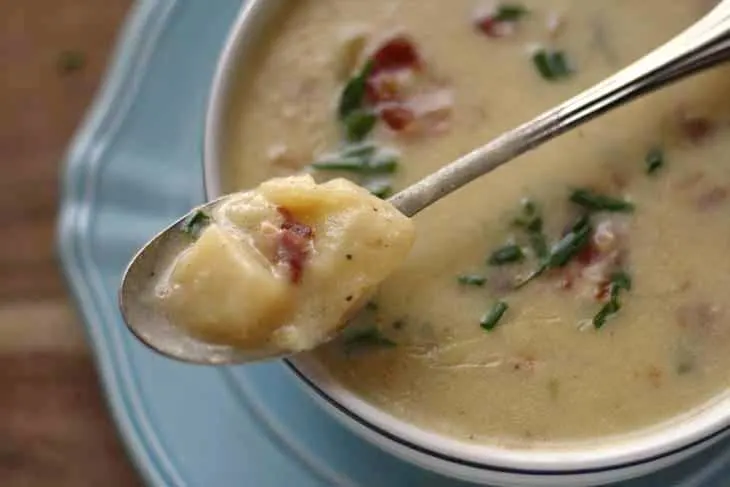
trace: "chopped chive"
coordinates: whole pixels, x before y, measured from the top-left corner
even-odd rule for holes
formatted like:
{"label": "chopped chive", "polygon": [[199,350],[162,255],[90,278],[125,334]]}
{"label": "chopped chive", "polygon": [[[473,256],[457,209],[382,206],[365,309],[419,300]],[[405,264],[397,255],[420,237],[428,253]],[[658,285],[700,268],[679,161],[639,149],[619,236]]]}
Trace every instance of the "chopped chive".
{"label": "chopped chive", "polygon": [[487,280],[485,276],[473,274],[465,274],[457,276],[457,281],[460,285],[481,287],[485,284]]}
{"label": "chopped chive", "polygon": [[572,191],[570,197],[570,201],[590,211],[599,212],[599,211],[614,212],[621,212],[628,213],[634,211],[634,205],[626,200],[605,195],[586,189],[580,188]]}
{"label": "chopped chive", "polygon": [[540,75],[547,80],[553,81],[568,77],[572,72],[568,64],[566,56],[563,51],[551,50],[540,48],[533,53],[532,57],[533,63]]}
{"label": "chopped chive", "polygon": [[361,109],[357,109],[350,112],[343,120],[346,139],[351,142],[358,142],[365,138],[373,129],[377,121],[377,117],[373,112]]}
{"label": "chopped chive", "polygon": [[548,268],[554,268],[563,267],[589,243],[592,230],[592,226],[588,217],[580,217],[569,232],[552,247],[546,263]]}
{"label": "chopped chive", "polygon": [[664,156],[663,151],[659,148],[653,148],[646,154],[645,159],[645,165],[646,173],[650,175],[653,174],[662,167],[664,166]]}
{"label": "chopped chive", "polygon": [[368,168],[370,173],[395,173],[398,167],[398,155],[390,151],[385,150],[375,153],[369,161]]}
{"label": "chopped chive", "polygon": [[487,331],[492,331],[497,325],[507,310],[509,305],[503,301],[498,301],[484,314],[480,320],[480,324],[481,328]]}
{"label": "chopped chive", "polygon": [[543,274],[548,268],[547,263],[543,262],[540,266],[531,272],[521,280],[515,284],[514,289],[520,289],[525,286],[529,283]]}
{"label": "chopped chive", "polygon": [[352,144],[347,146],[341,151],[341,155],[344,157],[370,158],[377,152],[377,147],[374,143],[367,143]]}
{"label": "chopped chive", "polygon": [[370,193],[379,198],[384,199],[392,194],[392,187],[389,183],[385,182],[371,182],[363,185]]}
{"label": "chopped chive", "polygon": [[344,345],[349,348],[358,347],[381,347],[392,348],[398,345],[397,343],[387,337],[375,326],[373,326],[363,329],[353,330],[344,337]]}
{"label": "chopped chive", "polygon": [[493,16],[493,20],[499,22],[505,22],[516,21],[526,16],[529,12],[524,6],[517,4],[500,4]]}
{"label": "chopped chive", "polygon": [[630,290],[632,285],[630,276],[624,271],[613,273],[609,287],[609,300],[598,312],[593,319],[593,324],[596,329],[601,329],[610,316],[614,315],[620,310],[622,306],[620,298],[620,290]]}
{"label": "chopped chive", "polygon": [[181,224],[181,231],[189,235],[193,238],[198,238],[203,229],[210,224],[211,217],[202,210],[197,210],[188,216]]}
{"label": "chopped chive", "polygon": [[311,164],[311,167],[318,170],[337,171],[366,172],[367,161],[359,157],[335,156],[322,159]]}
{"label": "chopped chive", "polygon": [[490,256],[487,263],[493,266],[498,266],[522,261],[525,256],[521,247],[515,244],[509,244],[494,251]]}
{"label": "chopped chive", "polygon": [[363,104],[365,96],[367,79],[371,72],[373,65],[372,61],[368,61],[358,75],[350,79],[344,88],[340,97],[338,108],[339,119],[343,120],[354,111],[360,109]]}
{"label": "chopped chive", "polygon": [[68,50],[60,52],[57,63],[58,70],[63,73],[69,73],[81,70],[86,64],[86,57],[83,52],[75,50]]}
{"label": "chopped chive", "polygon": [[519,289],[538,277],[543,274],[546,270],[563,267],[583,249],[590,241],[591,234],[593,230],[589,216],[583,215],[573,224],[570,231],[557,242],[553,245],[547,255],[543,260],[540,266],[515,285],[515,289]]}
{"label": "chopped chive", "polygon": [[611,276],[611,281],[614,286],[614,291],[612,292],[618,293],[619,290],[625,290],[629,291],[632,287],[632,281],[630,276],[624,271],[618,271]]}
{"label": "chopped chive", "polygon": [[389,174],[397,171],[398,162],[395,157],[374,158],[370,160],[358,157],[336,157],[323,159],[311,164],[311,167],[318,170],[335,171],[345,171],[366,174]]}

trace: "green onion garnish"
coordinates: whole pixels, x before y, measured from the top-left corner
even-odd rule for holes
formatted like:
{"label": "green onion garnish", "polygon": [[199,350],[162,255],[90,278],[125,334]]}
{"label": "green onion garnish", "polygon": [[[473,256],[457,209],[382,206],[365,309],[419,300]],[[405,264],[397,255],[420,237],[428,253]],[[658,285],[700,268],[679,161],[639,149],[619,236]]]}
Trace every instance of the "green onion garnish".
{"label": "green onion garnish", "polygon": [[365,142],[363,143],[347,145],[340,153],[343,157],[371,158],[377,151],[377,146],[373,143]]}
{"label": "green onion garnish", "polygon": [[496,11],[492,17],[493,20],[499,22],[505,22],[516,21],[527,15],[529,12],[524,6],[516,4],[502,4],[498,6]]}
{"label": "green onion garnish", "polygon": [[364,66],[360,73],[356,76],[350,79],[343,89],[339,102],[338,109],[339,118],[343,120],[354,111],[362,108],[365,96],[367,79],[371,72],[373,65],[372,61],[368,61]]}
{"label": "green onion garnish", "polygon": [[493,266],[498,266],[522,261],[525,256],[521,247],[515,244],[509,244],[494,251],[490,256],[487,262]]}
{"label": "green onion garnish", "polygon": [[630,277],[626,272],[620,271],[613,274],[609,286],[609,300],[598,312],[593,319],[593,324],[596,329],[600,329],[605,323],[609,317],[616,313],[621,309],[620,290],[631,290],[632,282]]}
{"label": "green onion garnish", "polygon": [[57,62],[58,70],[63,73],[69,73],[81,70],[86,64],[86,57],[83,52],[74,50],[67,50],[60,53]]}
{"label": "green onion garnish", "polygon": [[583,215],[575,223],[567,234],[552,247],[547,262],[548,268],[554,268],[563,267],[589,243],[592,230],[592,226],[589,217]]}
{"label": "green onion garnish", "polygon": [[614,212],[622,212],[626,213],[634,211],[634,205],[626,200],[605,195],[586,189],[574,189],[570,196],[570,201],[590,211],[599,212],[599,211]]}
{"label": "green onion garnish", "polygon": [[386,182],[371,182],[363,184],[363,187],[367,189],[370,193],[379,198],[384,199],[392,194],[392,186]]}
{"label": "green onion garnish", "polygon": [[646,154],[645,159],[645,163],[646,173],[650,175],[654,173],[661,168],[664,164],[664,158],[663,151],[658,148],[653,148]]}
{"label": "green onion garnish", "polygon": [[377,116],[373,112],[361,109],[357,109],[350,112],[343,120],[346,139],[351,142],[358,142],[364,139],[373,129],[377,121]]}
{"label": "green onion garnish", "polygon": [[388,156],[368,158],[358,157],[336,157],[322,159],[311,164],[311,167],[318,170],[335,171],[345,171],[366,174],[388,174],[393,173],[397,170],[398,162],[396,156]]}
{"label": "green onion garnish", "polygon": [[572,72],[568,64],[564,51],[550,50],[541,48],[533,53],[532,57],[533,63],[541,76],[547,80],[554,81],[568,77]]}
{"label": "green onion garnish", "polygon": [[507,310],[509,305],[503,301],[498,301],[484,314],[480,320],[480,324],[481,328],[487,331],[492,331],[497,325]]}
{"label": "green onion garnish", "polygon": [[517,289],[521,288],[544,273],[546,270],[563,267],[583,249],[590,241],[591,234],[593,230],[589,216],[583,215],[572,225],[571,229],[563,238],[553,245],[548,254],[539,267],[514,286]]}
{"label": "green onion garnish", "polygon": [[485,284],[487,280],[485,276],[474,274],[465,274],[457,276],[457,281],[460,285],[481,287]]}
{"label": "green onion garnish", "polygon": [[211,217],[201,210],[197,210],[188,216],[181,224],[181,231],[189,235],[193,238],[198,238],[203,229],[210,223]]}

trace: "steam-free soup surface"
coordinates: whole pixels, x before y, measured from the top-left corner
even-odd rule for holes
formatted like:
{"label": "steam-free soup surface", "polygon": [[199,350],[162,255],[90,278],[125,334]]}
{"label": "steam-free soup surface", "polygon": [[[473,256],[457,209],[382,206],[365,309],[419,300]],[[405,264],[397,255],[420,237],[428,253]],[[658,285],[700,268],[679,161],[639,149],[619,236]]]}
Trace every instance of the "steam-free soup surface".
{"label": "steam-free soup surface", "polygon": [[[728,327],[730,171],[728,122],[730,73],[724,68],[688,80],[612,113],[550,143],[458,191],[415,217],[417,241],[404,266],[385,282],[347,335],[314,354],[338,381],[373,404],[418,425],[462,439],[516,444],[596,438],[649,427],[692,409],[725,390],[730,380],[730,331]],[[346,176],[382,195],[406,186],[493,137],[602,79],[675,35],[707,11],[712,1],[550,0],[500,4],[406,0],[302,0],[287,6],[241,82],[229,115],[226,190],[250,188],[270,177],[309,171],[319,180]],[[397,155],[397,171],[374,170],[372,159],[346,156],[353,143],[370,144],[381,154]],[[366,92],[342,104],[343,88],[363,81]],[[556,256],[566,244],[576,244],[576,252]]]}

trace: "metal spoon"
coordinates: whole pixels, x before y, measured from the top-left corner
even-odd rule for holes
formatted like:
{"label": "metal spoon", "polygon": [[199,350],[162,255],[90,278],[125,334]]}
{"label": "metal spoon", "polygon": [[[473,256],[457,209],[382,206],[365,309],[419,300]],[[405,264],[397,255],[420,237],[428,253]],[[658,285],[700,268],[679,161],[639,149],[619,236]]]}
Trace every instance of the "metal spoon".
{"label": "metal spoon", "polygon": [[[471,181],[549,140],[611,109],[687,76],[696,73],[730,59],[730,0],[723,0],[708,14],[670,41],[611,77],[530,121],[506,133],[435,172],[393,196],[389,201],[405,215],[412,216],[433,203]],[[202,364],[220,364],[243,363],[289,355],[290,351],[273,349],[243,350],[204,343],[189,336],[185,331],[171,323],[155,309],[154,303],[147,297],[161,260],[184,247],[190,240],[182,231],[183,222],[192,214],[202,209],[210,209],[220,202],[225,196],[195,209],[157,235],[135,255],[124,274],[119,295],[120,307],[127,326],[144,343],[154,350],[175,359]]]}

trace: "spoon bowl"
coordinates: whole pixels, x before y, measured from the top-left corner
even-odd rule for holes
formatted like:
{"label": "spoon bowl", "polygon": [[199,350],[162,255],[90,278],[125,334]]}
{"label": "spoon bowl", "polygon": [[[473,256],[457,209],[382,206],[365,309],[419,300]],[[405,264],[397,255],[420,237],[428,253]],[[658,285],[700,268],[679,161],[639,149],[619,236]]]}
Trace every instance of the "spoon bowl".
{"label": "spoon bowl", "polygon": [[254,350],[246,350],[223,345],[210,344],[199,340],[187,333],[185,329],[170,322],[167,316],[154,305],[155,285],[160,275],[166,271],[170,255],[176,255],[190,244],[190,236],[184,229],[186,223],[195,212],[210,210],[228,197],[224,196],[195,208],[153,237],[133,258],[125,271],[119,291],[119,306],[125,322],[134,335],[143,343],[155,351],[173,359],[191,363],[213,365],[242,363],[277,358],[286,355],[291,352],[275,348],[258,348]]}

